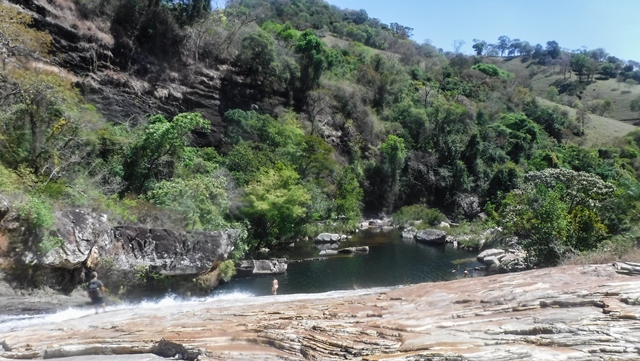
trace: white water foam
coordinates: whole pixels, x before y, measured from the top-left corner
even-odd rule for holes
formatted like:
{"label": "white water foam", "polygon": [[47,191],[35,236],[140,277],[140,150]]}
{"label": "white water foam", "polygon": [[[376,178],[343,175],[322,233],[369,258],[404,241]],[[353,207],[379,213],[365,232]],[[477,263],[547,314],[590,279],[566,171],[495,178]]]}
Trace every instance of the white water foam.
{"label": "white water foam", "polygon": [[[10,331],[16,330],[41,324],[48,324],[72,320],[91,315],[95,313],[93,307],[81,307],[83,308],[71,307],[51,314],[31,315],[0,315],[0,333]],[[163,308],[176,305],[184,305],[207,302],[220,301],[235,301],[252,297],[255,297],[248,293],[237,292],[230,294],[223,294],[218,296],[201,298],[191,298],[185,299],[174,295],[170,295],[158,300],[149,300],[136,303],[123,303],[115,305],[107,305],[107,310],[112,311]]]}
{"label": "white water foam", "polygon": [[[108,312],[115,311],[165,308],[172,306],[206,303],[211,307],[223,307],[262,304],[277,302],[295,301],[311,299],[331,299],[347,296],[354,296],[386,291],[391,288],[378,288],[344,291],[333,291],[324,293],[304,294],[292,294],[272,296],[258,296],[245,292],[220,293],[207,297],[182,298],[174,295],[169,295],[159,300],[150,300],[137,303],[124,303],[107,307]],[[52,314],[34,315],[28,315],[0,316],[0,333],[18,330],[43,324],[49,325],[92,315],[95,311],[91,306],[82,308],[69,308]]]}

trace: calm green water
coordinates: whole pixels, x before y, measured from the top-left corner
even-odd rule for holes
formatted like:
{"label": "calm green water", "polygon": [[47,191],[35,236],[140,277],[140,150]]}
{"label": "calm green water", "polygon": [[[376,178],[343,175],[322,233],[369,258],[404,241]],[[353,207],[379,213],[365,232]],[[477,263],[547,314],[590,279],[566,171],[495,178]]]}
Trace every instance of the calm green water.
{"label": "calm green water", "polygon": [[[278,294],[311,293],[378,287],[383,287],[448,280],[462,277],[463,270],[481,265],[476,260],[476,254],[456,249],[449,245],[434,246],[421,244],[411,240],[402,239],[399,232],[374,232],[366,231],[359,233],[351,239],[340,243],[340,248],[356,246],[369,246],[370,251],[366,254],[340,255],[324,257],[319,256],[320,251],[312,242],[298,243],[294,249],[288,253],[288,258],[292,260],[308,259],[314,257],[319,259],[289,263],[287,273],[274,276],[279,280]],[[258,296],[270,294],[272,276],[254,276],[243,278],[235,278],[216,289],[215,294],[242,292]],[[469,269],[470,276],[475,275]]]}

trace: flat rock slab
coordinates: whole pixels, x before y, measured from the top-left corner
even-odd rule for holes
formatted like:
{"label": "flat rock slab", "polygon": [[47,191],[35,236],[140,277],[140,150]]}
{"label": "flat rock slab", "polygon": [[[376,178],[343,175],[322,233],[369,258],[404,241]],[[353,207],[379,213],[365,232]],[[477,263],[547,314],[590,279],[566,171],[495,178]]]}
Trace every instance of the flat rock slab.
{"label": "flat rock slab", "polygon": [[[162,360],[166,361],[168,359],[161,357],[157,356],[153,354],[136,354],[134,355],[94,355],[59,358],[53,358],[47,360],[58,361],[158,361]],[[0,358],[0,360],[9,360],[11,359],[6,359]]]}
{"label": "flat rock slab", "polygon": [[268,296],[229,301],[217,300],[152,308],[115,309],[106,313],[4,331],[2,337],[14,352],[36,352],[36,357],[66,350],[93,355],[100,353],[150,350],[161,338],[202,352],[199,360],[476,360],[638,360],[640,353],[640,277],[617,274],[611,265],[589,265],[585,266],[567,266],[443,282],[419,284],[395,288],[345,291],[321,294]]}

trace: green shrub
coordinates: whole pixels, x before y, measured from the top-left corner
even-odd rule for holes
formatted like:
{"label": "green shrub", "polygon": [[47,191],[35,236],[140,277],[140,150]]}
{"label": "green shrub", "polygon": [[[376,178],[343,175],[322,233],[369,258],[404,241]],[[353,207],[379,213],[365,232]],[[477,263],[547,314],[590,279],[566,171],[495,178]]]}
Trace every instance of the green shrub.
{"label": "green shrub", "polygon": [[220,264],[218,268],[220,277],[223,281],[228,282],[236,273],[235,265],[233,260],[226,260]]}
{"label": "green shrub", "polygon": [[427,226],[434,226],[445,220],[446,218],[440,211],[418,204],[414,205],[403,207],[392,215],[392,223],[395,225],[404,225],[410,222],[421,222],[422,225]]}
{"label": "green shrub", "polygon": [[55,248],[60,248],[64,244],[64,240],[62,238],[58,237],[52,237],[47,234],[47,236],[46,234],[38,245],[38,253],[44,255],[48,253]]}
{"label": "green shrub", "polygon": [[0,164],[0,191],[11,191],[16,189],[19,180],[16,174],[10,170],[6,168]]}
{"label": "green shrub", "polygon": [[481,236],[477,235],[472,235],[472,236],[460,238],[458,241],[459,245],[459,247],[465,249],[469,250],[470,249],[479,250],[480,248],[480,242],[483,238]]}
{"label": "green shrub", "polygon": [[321,233],[330,233],[345,234],[352,233],[357,226],[356,222],[347,220],[342,221],[337,221],[335,222],[331,221],[310,223],[305,225],[302,232],[303,235],[309,237],[314,237]]}
{"label": "green shrub", "polygon": [[48,229],[54,225],[55,221],[51,204],[46,200],[38,197],[32,196],[24,203],[18,206],[18,212],[21,218],[27,221],[29,225],[35,228],[43,228]]}
{"label": "green shrub", "polygon": [[500,69],[494,65],[490,64],[481,63],[475,65],[470,68],[476,70],[477,70],[489,76],[493,77],[497,77],[503,79],[508,79],[513,78],[513,74]]}

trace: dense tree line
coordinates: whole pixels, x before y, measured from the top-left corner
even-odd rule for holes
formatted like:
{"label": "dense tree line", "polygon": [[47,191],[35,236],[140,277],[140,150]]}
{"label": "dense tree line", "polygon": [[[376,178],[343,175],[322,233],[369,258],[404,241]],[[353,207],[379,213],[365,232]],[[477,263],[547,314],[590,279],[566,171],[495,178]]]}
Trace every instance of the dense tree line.
{"label": "dense tree line", "polygon": [[[24,215],[42,228],[52,226],[44,217],[52,206],[92,206],[120,221],[209,230],[238,226],[246,231],[237,256],[327,229],[352,229],[364,214],[392,213],[438,220],[443,213],[458,221],[473,220],[483,211],[489,216],[484,226],[502,225],[509,234],[518,236],[532,253],[531,264],[554,264],[567,255],[595,249],[608,240],[622,239],[637,227],[640,138],[634,132],[618,145],[588,150],[567,141],[582,134],[577,121],[565,112],[540,105],[520,79],[490,63],[482,55],[530,56],[535,59],[561,59],[563,52],[554,40],[544,47],[501,36],[498,45],[475,41],[476,56],[446,56],[428,45],[411,42],[411,28],[395,23],[386,26],[363,11],[341,10],[322,1],[302,0],[279,1],[247,0],[230,1],[225,8],[212,8],[208,1],[77,0],[77,9],[86,19],[106,21],[115,40],[112,50],[119,68],[143,76],[160,64],[167,67],[225,64],[252,83],[263,101],[279,102],[284,110],[268,114],[246,108],[225,112],[225,140],[218,148],[194,147],[192,132],[208,132],[210,121],[195,113],[150,116],[147,121],[135,126],[113,124],[84,102],[68,80],[47,71],[32,72],[20,66],[3,72],[3,102],[0,118],[0,191],[25,194]],[[24,43],[34,56],[47,48],[45,35],[43,43]],[[329,46],[328,36],[352,40]]]}

